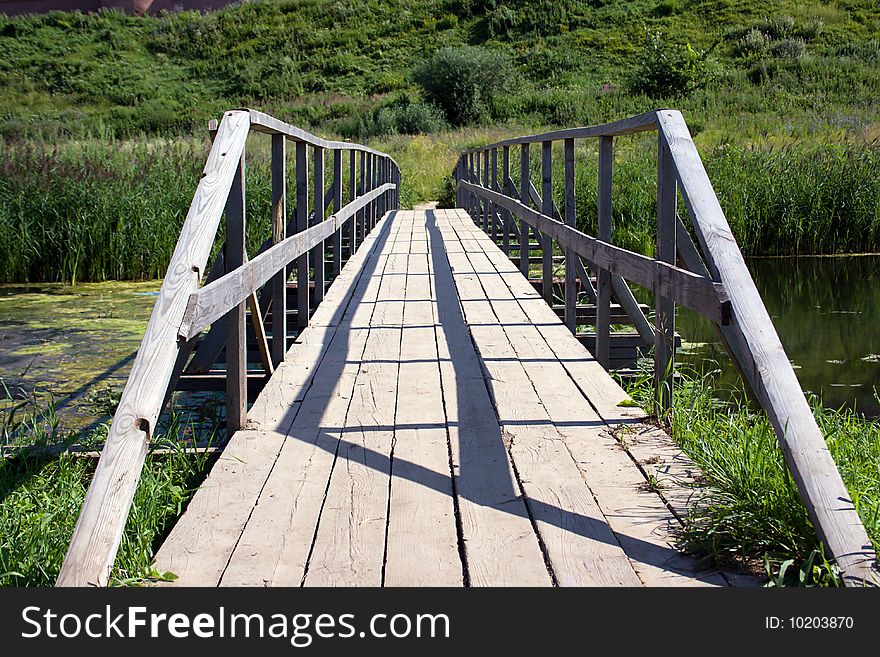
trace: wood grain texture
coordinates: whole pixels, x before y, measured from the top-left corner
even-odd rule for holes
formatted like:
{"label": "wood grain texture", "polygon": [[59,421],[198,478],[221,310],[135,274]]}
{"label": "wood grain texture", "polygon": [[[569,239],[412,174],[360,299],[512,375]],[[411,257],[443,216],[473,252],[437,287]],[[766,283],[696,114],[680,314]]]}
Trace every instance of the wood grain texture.
{"label": "wood grain texture", "polygon": [[[674,380],[675,346],[675,299],[666,294],[657,294],[655,301],[654,389],[655,414],[662,418],[672,404]],[[657,211],[656,256],[658,260],[672,265],[676,264],[676,219],[677,186],[668,145],[658,133],[658,157],[656,207]]]}
{"label": "wood grain texture", "polygon": [[[597,239],[611,244],[613,230],[612,223],[613,137],[602,136],[599,141],[598,219],[597,224]],[[610,363],[610,311],[612,284],[610,272],[604,268],[599,268],[597,275],[597,314],[595,355],[600,364],[607,369]]]}
{"label": "wood grain texture", "polygon": [[183,226],[153,312],[121,398],[103,451],[81,512],[57,582],[58,586],[106,585],[145,458],[147,444],[155,427],[179,349],[176,333],[189,296],[197,287],[209,256],[213,241],[244,146],[249,126],[248,113],[234,111],[225,113]]}
{"label": "wood grain texture", "polygon": [[818,535],[842,570],[847,584],[858,585],[863,583],[880,584],[876,555],[808,405],[770,318],[746,266],[681,114],[670,109],[657,112],[658,128],[669,149],[678,183],[711,274],[725,285],[731,295],[731,326],[749,360],[738,365],[750,373],[757,385],[756,392],[775,429],[787,463]]}
{"label": "wood grain texture", "polygon": [[191,295],[178,333],[182,339],[191,339],[261,287],[281,269],[294,260],[302,256],[342,228],[355,214],[393,186],[389,183],[361,197],[324,221],[304,231],[294,234],[222,277],[210,283]]}
{"label": "wood grain texture", "polygon": [[[283,135],[273,135],[271,149],[272,221],[272,244],[276,245],[286,240],[287,224],[286,185],[287,176],[286,159],[286,140]],[[286,265],[280,268],[272,279],[271,287],[273,316],[272,331],[273,338],[272,351],[272,362],[277,367],[282,361],[287,349],[287,300],[286,287],[288,271]]]}
{"label": "wood grain texture", "polygon": [[668,297],[719,324],[728,323],[730,305],[723,285],[672,265],[655,260],[600,241],[503,195],[469,183],[462,183],[481,197],[490,198],[497,204],[508,208],[525,222],[591,262],[641,286]]}

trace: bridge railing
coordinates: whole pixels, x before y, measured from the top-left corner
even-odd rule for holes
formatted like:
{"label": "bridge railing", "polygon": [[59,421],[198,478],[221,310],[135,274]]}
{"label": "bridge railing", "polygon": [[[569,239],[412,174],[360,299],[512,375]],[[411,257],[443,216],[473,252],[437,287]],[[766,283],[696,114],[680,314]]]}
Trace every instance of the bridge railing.
{"label": "bridge railing", "polygon": [[[116,412],[57,582],[60,586],[107,585],[156,422],[186,366],[210,366],[225,343],[227,428],[229,436],[246,424],[248,369],[245,317],[248,307],[265,372],[269,374],[286,357],[288,329],[287,286],[289,265],[295,261],[297,288],[297,325],[301,329],[308,325],[310,306],[321,302],[326,287],[325,244],[332,250],[331,275],[338,274],[343,264],[343,232],[346,237],[349,257],[384,213],[397,207],[400,171],[392,157],[362,145],[325,140],[260,112],[246,109],[227,111],[218,125],[211,125],[213,143],[144,336]],[[245,248],[245,155],[247,138],[252,131],[271,135],[272,235],[250,261]],[[295,150],[295,212],[289,224],[287,217],[287,142],[293,142]],[[204,271],[225,213],[225,244],[206,277]],[[324,151],[332,152],[332,183],[325,188]],[[214,324],[193,357],[189,359],[202,330]],[[343,204],[344,165],[348,164],[348,203]],[[264,318],[269,307],[272,313],[270,349]],[[325,218],[330,203],[333,212]]]}
{"label": "bridge railing", "polygon": [[[874,550],[803,393],[725,217],[681,113],[665,108],[604,125],[569,129],[506,140],[463,152],[455,168],[457,206],[467,209],[477,223],[498,242],[506,253],[519,248],[521,272],[529,274],[530,229],[536,234],[541,252],[542,293],[549,304],[553,297],[553,241],[565,252],[564,321],[573,332],[576,324],[576,278],[596,302],[595,359],[609,367],[611,299],[613,293],[647,344],[654,346],[655,407],[661,413],[672,405],[675,341],[675,304],[683,305],[712,321],[746,382],[772,422],[789,469],[819,537],[840,568],[847,585],[880,584]],[[650,258],[612,244],[612,186],[614,138],[644,131],[657,131],[656,257]],[[598,138],[598,234],[592,237],[578,230],[575,206],[575,139]],[[553,202],[553,142],[563,141],[564,195],[561,212]],[[649,324],[625,280],[655,292],[654,325]],[[541,192],[531,183],[530,145],[541,144]],[[693,241],[676,208],[680,191],[697,243]],[[519,149],[519,184],[510,176],[512,147]],[[586,270],[596,273],[595,290]]]}

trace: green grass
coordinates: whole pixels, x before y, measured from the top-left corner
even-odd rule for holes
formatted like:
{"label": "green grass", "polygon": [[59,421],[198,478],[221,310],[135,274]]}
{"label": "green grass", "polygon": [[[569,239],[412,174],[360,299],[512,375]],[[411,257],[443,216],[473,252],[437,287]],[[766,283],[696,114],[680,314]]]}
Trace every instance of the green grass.
{"label": "green grass", "polygon": [[[78,457],[69,452],[58,455],[46,454],[0,460],[0,586],[52,586],[57,577],[95,466],[94,459]],[[168,454],[158,455],[148,454],[111,577],[111,584],[131,585],[168,575],[154,571],[152,564],[154,551],[200,483],[210,466],[210,456],[184,447],[181,439],[188,430],[172,417],[169,427],[154,442],[154,446],[171,448]],[[84,437],[62,431],[51,407],[30,401],[16,415],[5,409],[0,418],[4,443],[27,444],[48,447],[73,443],[86,446],[103,442],[107,429],[105,424]]]}
{"label": "green grass", "polygon": [[[674,406],[667,419],[671,434],[684,452],[699,466],[705,476],[680,538],[684,549],[717,565],[743,565],[753,569],[762,564],[775,583],[828,585],[838,583],[835,571],[823,558],[815,532],[788,471],[769,420],[763,412],[756,412],[742,390],[732,390],[727,401],[718,400],[712,376],[685,376],[674,392]],[[826,409],[815,399],[811,400],[814,414],[875,548],[880,546],[880,420],[868,420],[849,410]],[[647,377],[629,382],[626,390],[647,410],[652,406],[651,378]]]}
{"label": "green grass", "polygon": [[[449,196],[449,175],[459,149],[554,127],[601,123],[662,106],[682,109],[738,240],[747,255],[880,251],[880,104],[880,7],[868,0],[849,0],[830,5],[774,0],[548,2],[435,0],[414,4],[396,0],[266,0],[205,13],[187,12],[140,18],[111,11],[0,18],[0,254],[0,281],[63,281],[152,278],[163,275],[207,152],[204,123],[228,107],[253,106],[326,136],[358,139],[388,150],[402,165],[402,206]],[[442,127],[426,103],[413,71],[442,46],[475,45],[491,51],[513,80],[486,102],[478,123],[455,130]],[[656,148],[650,135],[618,139],[615,179],[615,242],[646,253],[652,252]],[[268,150],[265,144],[248,149],[249,244],[252,249],[268,235]],[[698,57],[699,76],[689,76],[687,66],[653,82],[651,96],[637,90],[645,72],[646,36],[658,33],[671,61]],[[596,208],[596,144],[579,146],[578,208],[583,228],[592,232]],[[435,132],[429,135],[404,135],[421,127]],[[562,194],[557,166],[557,198]]]}

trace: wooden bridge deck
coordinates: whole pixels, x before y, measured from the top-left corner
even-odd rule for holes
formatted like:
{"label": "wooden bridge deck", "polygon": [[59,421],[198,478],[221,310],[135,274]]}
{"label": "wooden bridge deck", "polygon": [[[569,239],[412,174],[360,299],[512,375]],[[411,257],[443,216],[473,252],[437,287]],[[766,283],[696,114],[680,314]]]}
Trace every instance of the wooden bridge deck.
{"label": "wooden bridge deck", "polygon": [[[237,432],[158,553],[157,568],[178,574],[177,585],[629,585],[726,585],[729,579],[719,572],[697,572],[695,562],[671,549],[671,532],[687,500],[691,467],[663,432],[647,424],[639,409],[619,404],[627,395],[576,339],[493,242],[463,210],[393,211],[381,220],[329,290],[310,323],[249,412],[247,429]],[[648,483],[661,482],[659,494]]]}

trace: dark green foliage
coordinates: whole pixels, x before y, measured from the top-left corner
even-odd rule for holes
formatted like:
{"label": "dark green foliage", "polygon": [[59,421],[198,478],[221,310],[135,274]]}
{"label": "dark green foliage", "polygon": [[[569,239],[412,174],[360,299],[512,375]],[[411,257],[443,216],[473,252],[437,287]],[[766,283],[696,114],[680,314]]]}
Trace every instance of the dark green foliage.
{"label": "dark green foliage", "polygon": [[635,92],[658,98],[685,96],[706,84],[709,78],[709,71],[705,58],[705,54],[697,52],[690,43],[674,44],[658,32],[648,32],[643,50],[639,58],[640,63],[633,72],[629,85]]}
{"label": "dark green foliage", "polygon": [[500,54],[487,49],[472,46],[442,48],[431,57],[416,67],[413,72],[414,79],[421,88],[426,98],[442,109],[450,123],[459,126],[489,118],[496,98],[511,80],[511,68],[507,60]]}

